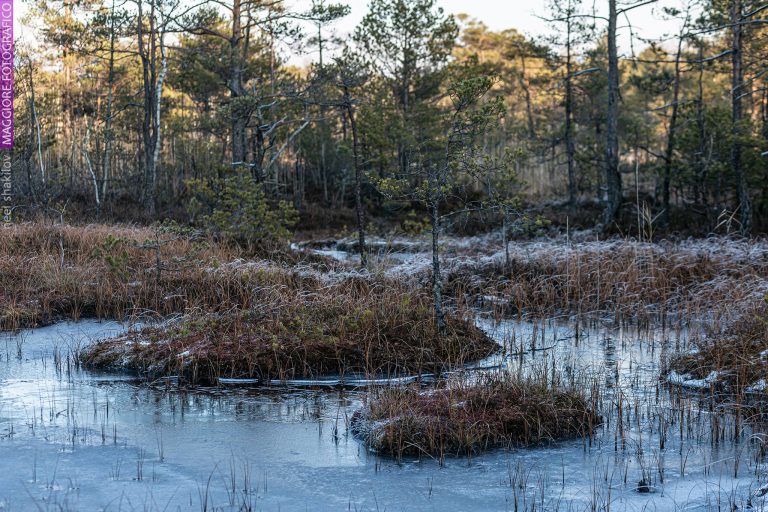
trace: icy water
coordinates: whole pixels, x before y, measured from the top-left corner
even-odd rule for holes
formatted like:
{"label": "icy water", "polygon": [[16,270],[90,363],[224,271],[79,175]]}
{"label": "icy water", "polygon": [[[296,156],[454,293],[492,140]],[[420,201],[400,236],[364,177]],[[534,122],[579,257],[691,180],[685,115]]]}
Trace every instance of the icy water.
{"label": "icy water", "polygon": [[751,493],[761,482],[760,446],[746,426],[736,427],[734,416],[699,397],[669,390],[658,382],[659,365],[668,350],[684,344],[684,331],[633,331],[592,325],[576,331],[566,323],[484,322],[480,324],[506,345],[504,355],[482,362],[490,371],[520,371],[595,388],[601,397],[600,408],[607,421],[594,438],[523,450],[501,450],[466,459],[407,461],[400,464],[370,453],[347,431],[348,420],[364,398],[365,390],[240,387],[177,389],[172,382],[142,383],[125,374],[89,372],[72,367],[68,355],[84,344],[125,329],[120,323],[88,321],[60,324],[12,335],[4,334],[0,346],[0,510],[310,510],[400,511],[613,510],[744,510]]}

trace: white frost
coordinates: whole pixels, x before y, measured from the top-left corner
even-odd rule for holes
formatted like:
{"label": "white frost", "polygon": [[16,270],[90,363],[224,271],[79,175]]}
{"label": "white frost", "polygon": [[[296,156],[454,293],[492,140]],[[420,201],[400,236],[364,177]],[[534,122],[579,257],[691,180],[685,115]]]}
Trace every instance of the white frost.
{"label": "white frost", "polygon": [[667,379],[670,384],[692,389],[707,389],[718,380],[719,374],[715,371],[710,372],[708,376],[703,379],[698,379],[692,378],[692,376],[688,374],[680,374],[675,371],[671,371],[668,375]]}

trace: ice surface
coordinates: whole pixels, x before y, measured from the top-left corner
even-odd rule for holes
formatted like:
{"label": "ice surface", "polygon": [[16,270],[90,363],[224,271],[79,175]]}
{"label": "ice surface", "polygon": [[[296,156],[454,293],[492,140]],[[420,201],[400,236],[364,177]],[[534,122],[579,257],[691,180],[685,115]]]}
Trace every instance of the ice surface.
{"label": "ice surface", "polygon": [[[370,453],[347,431],[348,418],[361,406],[366,392],[339,388],[297,388],[317,382],[295,382],[287,387],[230,386],[218,388],[179,389],[171,380],[146,386],[128,374],[81,371],[66,357],[88,342],[126,328],[118,323],[88,321],[55,325],[4,337],[0,379],[0,510],[202,510],[205,501],[209,509],[238,510],[246,502],[255,510],[384,510],[497,511],[536,506],[537,510],[597,510],[665,510],[730,510],[729,502],[743,508],[749,498],[756,508],[764,498],[753,493],[759,486],[751,443],[712,445],[708,439],[709,425],[701,414],[685,426],[686,435],[668,434],[662,449],[660,423],[675,433],[677,414],[665,389],[658,389],[658,360],[665,347],[685,334],[680,331],[637,332],[582,325],[578,337],[569,323],[479,322],[505,346],[505,352],[478,364],[490,371],[541,373],[583,384],[594,381],[604,389],[601,411],[610,419],[590,442],[578,440],[526,450],[496,451],[465,459],[406,461],[400,464]],[[625,407],[622,439],[619,435],[614,411],[621,396]],[[637,482],[649,475],[654,493],[636,493]],[[21,342],[22,359],[16,359],[16,341]],[[686,402],[697,411],[696,399]]]}

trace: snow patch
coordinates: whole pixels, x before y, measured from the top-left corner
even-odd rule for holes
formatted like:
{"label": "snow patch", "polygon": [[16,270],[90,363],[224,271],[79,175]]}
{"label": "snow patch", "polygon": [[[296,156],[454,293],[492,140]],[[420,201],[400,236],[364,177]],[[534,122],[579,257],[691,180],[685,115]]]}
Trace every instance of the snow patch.
{"label": "snow patch", "polygon": [[671,384],[686,388],[695,389],[708,389],[713,384],[717,382],[719,375],[719,373],[715,371],[710,372],[708,376],[703,379],[697,379],[688,374],[681,374],[673,370],[668,374],[667,381]]}

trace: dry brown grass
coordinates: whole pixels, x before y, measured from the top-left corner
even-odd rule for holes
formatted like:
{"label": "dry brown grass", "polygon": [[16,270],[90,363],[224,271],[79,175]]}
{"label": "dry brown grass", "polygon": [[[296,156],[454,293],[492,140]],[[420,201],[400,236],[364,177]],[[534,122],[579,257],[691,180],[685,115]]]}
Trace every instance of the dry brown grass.
{"label": "dry brown grass", "polygon": [[[255,279],[239,272],[218,272],[214,270],[242,255],[238,248],[208,239],[147,228],[97,225],[79,226],[26,223],[5,227],[0,233],[4,242],[0,246],[0,329],[8,330],[45,324],[62,319],[77,319],[82,317],[121,318],[146,315],[163,316],[191,309],[226,310],[234,306],[248,309],[252,304],[251,288]],[[263,274],[261,281],[284,278]]]}
{"label": "dry brown grass", "polygon": [[352,417],[352,430],[377,452],[391,455],[399,459],[404,456],[428,456],[442,458],[449,455],[465,455],[492,448],[533,445],[590,434],[600,421],[593,407],[582,393],[567,389],[557,389],[546,383],[517,379],[504,374],[483,376],[478,382],[454,384],[442,389],[424,390],[415,387],[386,389],[370,397],[365,407]]}
{"label": "dry brown grass", "polygon": [[38,325],[61,319],[86,317],[119,318],[129,317],[158,318],[181,314],[183,319],[162,327],[153,327],[95,345],[83,354],[83,361],[94,366],[121,366],[161,375],[178,374],[194,382],[214,382],[218,377],[289,378],[351,372],[394,374],[438,370],[489,355],[499,346],[477,329],[468,315],[450,317],[448,334],[440,337],[435,328],[428,293],[398,282],[350,272],[329,272],[336,264],[308,254],[289,252],[273,254],[270,260],[244,258],[239,248],[199,237],[185,230],[94,225],[86,226],[50,225],[29,223],[9,227],[3,231],[4,243],[0,252],[1,306],[0,327],[8,329]]}
{"label": "dry brown grass", "polygon": [[[149,311],[162,315],[205,303],[215,304],[213,293],[223,302],[232,301],[230,283],[220,282],[215,292],[209,288],[210,275],[204,271],[205,262],[232,258],[233,254],[228,247],[217,245],[203,246],[182,238],[167,244],[161,248],[162,261],[176,260],[175,268],[161,272],[159,282],[156,274],[157,260],[155,251],[141,247],[149,244],[155,235],[149,228],[94,225],[89,226],[47,225],[34,223],[15,225],[2,230],[3,244],[0,253],[0,277],[2,285],[0,326],[5,330],[48,323],[63,318],[77,318],[90,316],[120,318]],[[192,255],[189,261],[182,261]]]}
{"label": "dry brown grass", "polygon": [[593,314],[609,314],[626,319],[653,320],[668,314],[675,314],[690,318],[715,311],[725,313],[744,310],[745,305],[754,304],[768,289],[768,253],[764,242],[741,242],[718,239],[709,241],[691,241],[681,244],[649,244],[626,241],[592,242],[569,246],[561,242],[511,244],[512,256],[509,268],[499,256],[479,261],[472,259],[460,260],[449,267],[446,291],[453,295],[463,292],[478,296],[494,295],[503,301],[495,302],[501,313],[524,313],[540,316],[562,313]]}
{"label": "dry brown grass", "polygon": [[331,374],[363,373],[368,375],[387,376],[442,371],[489,355],[498,350],[498,345],[473,324],[471,318],[449,317],[447,333],[440,335],[433,320],[429,295],[422,292],[412,292],[391,283],[357,282],[342,281],[322,288],[305,284],[303,288],[284,285],[255,289],[254,307],[248,310],[202,316],[192,315],[167,327],[151,327],[116,338],[102,341],[88,348],[81,356],[87,366],[105,367],[120,366],[154,375],[178,375],[193,383],[211,383],[222,377],[231,378],[284,379],[316,377]]}
{"label": "dry brown grass", "polygon": [[736,320],[718,327],[710,327],[703,337],[694,340],[696,351],[689,353],[675,355],[669,360],[667,372],[674,370],[679,374],[689,376],[694,379],[704,379],[716,373],[716,377],[710,377],[712,386],[719,388],[725,386],[728,393],[742,394],[745,389],[761,380],[768,380],[768,305],[763,303],[746,311]]}

